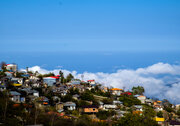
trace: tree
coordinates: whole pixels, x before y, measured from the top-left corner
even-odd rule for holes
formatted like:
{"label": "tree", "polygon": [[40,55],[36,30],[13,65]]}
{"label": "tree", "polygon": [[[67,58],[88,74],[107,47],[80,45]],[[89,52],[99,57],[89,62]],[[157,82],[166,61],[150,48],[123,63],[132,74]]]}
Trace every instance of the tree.
{"label": "tree", "polygon": [[63,83],[64,83],[64,75],[62,71],[59,71],[60,78],[60,82]]}
{"label": "tree", "polygon": [[136,87],[134,87],[133,86],[132,91],[135,96],[136,94],[141,95],[145,92],[144,87],[140,86]]}
{"label": "tree", "polygon": [[69,73],[66,78],[66,81],[69,82],[73,79],[74,79],[74,76],[70,73]]}
{"label": "tree", "polygon": [[140,105],[141,103],[141,101],[136,98],[132,96],[130,96],[124,95],[119,98],[119,99],[122,103],[123,101],[123,105],[129,107],[133,106],[134,105]]}
{"label": "tree", "polygon": [[4,73],[6,70],[6,64],[3,60],[0,64],[0,66]]}
{"label": "tree", "polygon": [[148,118],[150,117],[149,116],[147,117],[143,115],[141,117],[139,114],[135,114],[129,113],[127,114],[119,120],[118,121],[116,125],[117,126],[158,126],[157,122],[154,120],[153,121],[153,117]]}
{"label": "tree", "polygon": [[92,101],[94,98],[92,94],[86,91],[86,92],[81,94],[81,99],[84,100]]}
{"label": "tree", "polygon": [[71,95],[80,94],[79,89],[77,88],[73,89],[75,88],[71,88],[70,87],[69,92]]}
{"label": "tree", "polygon": [[111,110],[113,111],[105,111],[101,110],[95,115],[101,120],[105,120],[109,117],[113,117],[111,116],[115,115],[115,111]]}
{"label": "tree", "polygon": [[163,99],[162,104],[164,106],[164,110],[165,110],[170,113],[170,112],[174,112],[173,107],[172,109],[172,105],[167,99]]}
{"label": "tree", "polygon": [[161,117],[162,119],[163,115],[163,113],[164,112],[161,111],[157,112],[157,117]]}

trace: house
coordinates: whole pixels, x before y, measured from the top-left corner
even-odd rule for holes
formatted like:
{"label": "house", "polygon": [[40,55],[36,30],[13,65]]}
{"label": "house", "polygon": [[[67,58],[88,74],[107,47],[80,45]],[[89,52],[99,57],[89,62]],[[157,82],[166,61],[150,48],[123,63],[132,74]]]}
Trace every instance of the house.
{"label": "house", "polygon": [[156,112],[163,111],[163,107],[160,105],[154,105],[154,109]]}
{"label": "house", "polygon": [[81,81],[79,80],[73,80],[69,83],[72,85],[80,85]]}
{"label": "house", "polygon": [[154,101],[154,103],[152,104],[157,105],[161,105],[162,103],[162,101]]}
{"label": "house", "polygon": [[177,111],[180,107],[180,104],[178,104],[175,106],[175,107]]}
{"label": "house", "polygon": [[53,76],[49,77],[44,77],[43,79],[43,83],[48,85],[49,86],[53,86],[55,83],[56,85],[56,83],[59,79],[59,77]]}
{"label": "house", "polygon": [[179,122],[175,120],[171,120],[169,123],[169,126],[180,126],[180,122]]}
{"label": "house", "polygon": [[60,91],[61,96],[63,96],[67,95],[67,90],[62,90],[64,91]]}
{"label": "house", "polygon": [[15,102],[20,102],[20,95],[22,95],[18,92],[14,91],[10,91],[10,99]]}
{"label": "house", "polygon": [[155,117],[154,119],[159,125],[164,126],[165,120],[164,118]]}
{"label": "house", "polygon": [[90,105],[86,106],[83,106],[83,113],[90,113],[88,114],[93,113],[97,113],[98,111],[98,106],[94,105]]}
{"label": "house", "polygon": [[67,102],[62,105],[64,105],[64,109],[67,110],[75,110],[76,108],[76,104],[73,102]]}
{"label": "house", "polygon": [[17,86],[22,86],[23,82],[23,78],[11,78],[12,83],[13,82],[12,86],[19,87]]}
{"label": "house", "polygon": [[4,84],[0,84],[0,91],[2,91],[6,90],[6,86]]}
{"label": "house", "polygon": [[92,85],[96,84],[95,80],[87,80],[88,83]]}
{"label": "house", "polygon": [[114,100],[113,103],[115,105],[122,105],[123,103],[124,102]]}
{"label": "house", "polygon": [[99,109],[103,109],[104,107],[104,103],[100,101],[99,102]]}
{"label": "house", "polygon": [[123,117],[127,112],[127,111],[116,110],[115,113],[116,111],[116,117],[119,118]]}
{"label": "house", "polygon": [[17,66],[16,64],[6,64],[6,66],[5,66],[7,70],[14,72],[16,72],[18,67]]}
{"label": "house", "polygon": [[31,95],[37,97],[39,97],[39,92],[38,91],[33,89],[33,90],[30,88],[25,88],[20,90],[26,92],[27,95]]}
{"label": "house", "polygon": [[139,99],[143,105],[144,103],[145,105],[146,96],[140,95],[142,96],[138,96],[137,99]]}
{"label": "house", "polygon": [[146,104],[151,105],[153,104],[153,100],[151,99],[146,99],[145,102]]}
{"label": "house", "polygon": [[13,76],[13,72],[7,72],[9,71],[5,72],[6,76],[10,78],[14,77]]}
{"label": "house", "polygon": [[64,111],[63,107],[64,107],[63,103],[61,102],[57,103],[56,104],[56,109],[59,113]]}
{"label": "house", "polygon": [[123,90],[118,88],[114,88],[110,89],[110,90],[113,95],[117,95],[120,96],[121,94],[122,92],[123,94]]}
{"label": "house", "polygon": [[100,87],[102,92],[104,92],[104,93],[108,91],[108,87],[102,86]]}
{"label": "house", "polygon": [[120,94],[123,95],[129,95],[129,96],[133,94],[130,92],[124,92]]}
{"label": "house", "polygon": [[25,103],[26,99],[25,97],[21,97],[20,100],[20,102]]}
{"label": "house", "polygon": [[117,107],[117,105],[109,104],[104,104],[103,109],[106,110],[116,109]]}
{"label": "house", "polygon": [[13,78],[15,77],[11,78],[11,81],[15,83],[23,84],[23,78]]}
{"label": "house", "polygon": [[143,111],[143,106],[141,105],[134,105],[133,108],[137,111]]}
{"label": "house", "polygon": [[38,102],[40,103],[40,108],[42,104],[43,105],[45,105],[43,106],[49,105],[49,99],[47,97],[43,96],[42,96],[38,98]]}
{"label": "house", "polygon": [[80,96],[77,94],[76,94],[72,96],[74,98],[72,99],[78,100]]}

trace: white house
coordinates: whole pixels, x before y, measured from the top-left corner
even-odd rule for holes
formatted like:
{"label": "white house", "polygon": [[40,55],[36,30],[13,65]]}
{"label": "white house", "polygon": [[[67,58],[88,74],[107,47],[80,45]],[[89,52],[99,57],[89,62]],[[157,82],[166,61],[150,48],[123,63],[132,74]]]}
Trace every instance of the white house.
{"label": "white house", "polygon": [[138,96],[137,99],[138,99],[142,102],[141,103],[145,104],[146,96],[140,95],[142,96]]}
{"label": "white house", "polygon": [[76,104],[73,102],[67,102],[63,104],[65,110],[75,110],[76,108]]}
{"label": "white house", "polygon": [[117,108],[117,105],[109,104],[104,104],[103,108],[104,110],[115,109]]}
{"label": "white house", "polygon": [[95,80],[87,80],[88,83],[92,85],[96,84]]}
{"label": "white house", "polygon": [[20,96],[21,94],[15,91],[10,91],[10,97],[12,101],[16,102],[20,102]]}
{"label": "white house", "polygon": [[17,65],[15,64],[6,64],[6,69],[10,71],[15,72],[17,71]]}

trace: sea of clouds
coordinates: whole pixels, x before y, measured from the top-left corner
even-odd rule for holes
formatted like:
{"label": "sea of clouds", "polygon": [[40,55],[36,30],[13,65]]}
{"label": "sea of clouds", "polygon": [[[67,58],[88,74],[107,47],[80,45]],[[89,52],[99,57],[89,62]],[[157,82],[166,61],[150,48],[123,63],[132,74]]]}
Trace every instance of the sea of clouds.
{"label": "sea of clouds", "polygon": [[[79,73],[76,71],[70,71],[61,69],[49,70],[44,69],[38,66],[34,66],[28,69],[33,72],[37,71],[42,74],[52,72],[57,75],[58,75],[60,70],[63,71],[65,76],[69,74],[70,73],[76,78],[81,79],[83,73],[84,77],[83,80],[95,79],[95,81],[100,83],[104,85],[105,86],[110,86],[120,88],[125,88],[125,90],[131,90],[133,86],[143,86],[145,89],[145,95],[148,97],[153,98],[157,98],[161,100],[166,99],[175,104],[180,104],[180,65],[173,65],[166,63],[158,63],[144,68],[132,69],[120,69],[113,73],[102,73],[104,72],[91,73],[89,72]],[[20,70],[24,70],[26,69],[22,69]]]}

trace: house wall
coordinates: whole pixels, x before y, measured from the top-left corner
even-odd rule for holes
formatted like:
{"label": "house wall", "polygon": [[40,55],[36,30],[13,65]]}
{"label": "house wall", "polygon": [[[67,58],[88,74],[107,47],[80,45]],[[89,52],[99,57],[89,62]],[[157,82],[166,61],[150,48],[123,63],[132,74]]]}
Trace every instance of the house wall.
{"label": "house wall", "polygon": [[49,85],[47,86],[53,86],[54,83],[56,83],[56,79],[49,78],[51,79],[47,78],[43,78],[43,82],[47,84]]}
{"label": "house wall", "polygon": [[20,102],[20,96],[13,96],[12,99],[12,101],[16,102]]}
{"label": "house wall", "polygon": [[99,112],[98,111],[98,109],[96,108],[84,108],[84,112],[87,113]]}

